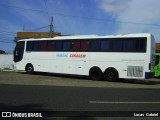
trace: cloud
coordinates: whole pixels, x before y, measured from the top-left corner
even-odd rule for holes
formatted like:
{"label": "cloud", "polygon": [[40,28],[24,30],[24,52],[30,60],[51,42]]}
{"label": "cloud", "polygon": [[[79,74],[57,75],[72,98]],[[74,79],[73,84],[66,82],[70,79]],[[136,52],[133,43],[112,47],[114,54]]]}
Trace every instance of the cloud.
{"label": "cloud", "polygon": [[[119,26],[117,32],[118,33],[131,33],[146,32],[153,33],[156,37],[156,39],[160,38],[160,36],[157,31],[159,31],[160,30],[160,26],[158,26],[160,19],[160,11],[159,13],[160,5],[160,1],[158,0],[134,0],[130,2],[129,6],[124,12],[120,14],[117,18],[118,21],[131,21],[131,23],[143,23],[141,24],[119,24]],[[154,25],[156,26],[153,26]]]}
{"label": "cloud", "polygon": [[137,33],[141,33],[145,32],[152,33],[155,37],[158,43],[159,41],[158,40],[160,37],[160,23],[159,25],[160,17],[160,1],[158,0],[127,0],[127,2],[124,0],[101,0],[100,7],[102,9],[108,14],[109,13],[113,13],[111,14],[116,15],[115,20],[116,21],[121,21],[117,26],[115,29],[117,29],[115,34],[120,34]]}
{"label": "cloud", "polygon": [[123,11],[127,8],[128,8],[128,2],[131,0],[96,0],[99,1],[99,7],[103,10],[108,13],[115,14],[117,14]]}

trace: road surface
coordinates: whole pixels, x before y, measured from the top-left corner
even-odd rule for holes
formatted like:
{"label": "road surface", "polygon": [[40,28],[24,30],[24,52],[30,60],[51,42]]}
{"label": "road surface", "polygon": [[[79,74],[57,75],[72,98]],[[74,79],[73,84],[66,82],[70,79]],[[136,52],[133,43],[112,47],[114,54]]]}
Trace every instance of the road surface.
{"label": "road surface", "polygon": [[[1,111],[51,111],[49,112],[58,111],[96,111],[98,114],[98,111],[104,111],[104,112],[108,111],[110,112],[115,111],[122,112],[122,117],[123,116],[127,115],[127,111],[144,111],[151,112],[156,111],[156,112],[160,111],[160,89],[147,89],[143,88],[139,89],[117,88],[111,88],[81,87],[67,87],[46,86],[24,85],[0,85],[0,105]],[[94,116],[92,112],[91,114],[95,117],[96,117],[96,116]],[[98,116],[97,117],[103,117],[101,116],[96,115]],[[125,114],[123,114],[124,111]],[[114,116],[109,116],[112,117]]]}

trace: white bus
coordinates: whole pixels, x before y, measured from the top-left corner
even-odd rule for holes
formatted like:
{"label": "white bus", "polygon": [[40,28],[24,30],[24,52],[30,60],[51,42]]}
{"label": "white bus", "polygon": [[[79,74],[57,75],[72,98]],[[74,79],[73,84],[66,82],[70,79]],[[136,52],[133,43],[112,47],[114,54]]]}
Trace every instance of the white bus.
{"label": "white bus", "polygon": [[57,73],[64,74],[81,75],[88,76],[92,79],[100,80],[102,78],[109,81],[116,81],[120,78],[131,79],[144,79],[152,77],[153,72],[153,68],[155,60],[154,58],[155,50],[155,43],[153,35],[149,33],[140,33],[138,34],[134,34],[111,36],[99,36],[95,35],[75,36],[62,36],[51,38],[29,39],[25,39],[17,41],[17,44],[15,48],[14,55],[14,66],[15,70],[22,70],[28,72],[28,73],[39,72]]}

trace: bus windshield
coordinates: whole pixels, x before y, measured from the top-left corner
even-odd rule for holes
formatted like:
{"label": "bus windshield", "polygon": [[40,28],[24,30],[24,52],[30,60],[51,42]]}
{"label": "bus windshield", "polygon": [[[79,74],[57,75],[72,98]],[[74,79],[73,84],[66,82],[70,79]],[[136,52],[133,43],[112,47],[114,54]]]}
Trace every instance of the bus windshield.
{"label": "bus windshield", "polygon": [[23,56],[24,50],[25,41],[19,41],[21,42],[17,42],[14,52],[14,62],[18,62],[22,60]]}

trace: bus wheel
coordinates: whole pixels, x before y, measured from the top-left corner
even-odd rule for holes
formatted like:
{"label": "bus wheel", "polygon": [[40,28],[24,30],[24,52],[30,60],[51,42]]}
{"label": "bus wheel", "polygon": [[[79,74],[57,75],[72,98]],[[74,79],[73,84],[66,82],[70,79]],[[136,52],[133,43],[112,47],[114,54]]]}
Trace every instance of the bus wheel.
{"label": "bus wheel", "polygon": [[34,72],[34,68],[32,64],[27,64],[26,67],[26,69],[25,69],[27,73],[32,74]]}
{"label": "bus wheel", "polygon": [[119,80],[118,77],[119,79],[119,75],[117,70],[113,68],[109,68],[105,71],[104,76],[104,80],[110,81],[111,82],[115,82]]}
{"label": "bus wheel", "polygon": [[101,79],[103,75],[101,69],[97,67],[94,67],[90,69],[89,74],[89,78],[93,80],[100,80]]}

